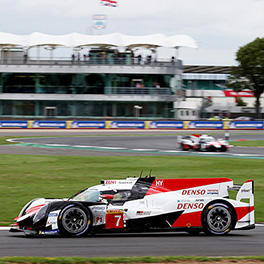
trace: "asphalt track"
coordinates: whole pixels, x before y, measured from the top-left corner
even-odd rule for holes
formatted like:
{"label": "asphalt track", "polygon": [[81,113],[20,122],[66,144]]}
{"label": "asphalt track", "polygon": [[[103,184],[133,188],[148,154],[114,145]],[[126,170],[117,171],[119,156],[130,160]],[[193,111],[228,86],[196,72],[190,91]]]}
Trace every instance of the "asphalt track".
{"label": "asphalt track", "polygon": [[154,233],[132,234],[103,234],[79,238],[62,238],[56,237],[34,238],[26,238],[23,234],[9,233],[6,231],[0,231],[0,256],[41,256],[45,257],[66,256],[104,257],[111,256],[204,256],[262,256],[264,251],[264,226],[257,226],[256,229],[247,231],[233,231],[226,236],[214,237],[216,236],[206,236],[202,234],[198,236],[191,236],[184,232],[178,233]]}
{"label": "asphalt track", "polygon": [[[0,131],[0,135],[9,135],[11,139],[21,135],[26,138],[14,140],[22,143],[18,145],[0,146],[0,153],[34,154],[49,155],[68,155],[72,156],[79,155],[85,155],[99,156],[103,155],[122,156],[131,155],[135,156],[150,155],[187,155],[223,157],[254,158],[264,159],[264,147],[232,147],[230,151],[223,153],[216,153],[185,151],[180,151],[179,147],[176,142],[177,140],[177,135],[185,133],[181,131],[119,131],[92,130],[88,131],[72,130],[66,132],[58,130],[54,131],[34,131],[13,131],[9,134],[4,131]],[[264,140],[264,131],[232,131],[230,134],[230,140]],[[208,131],[202,133],[217,134],[216,137],[224,137],[224,131]],[[33,136],[49,136],[40,138],[29,138]]]}
{"label": "asphalt track", "polygon": [[[7,231],[0,231],[0,256],[44,256],[48,257],[63,256],[84,256],[88,257],[109,256],[173,256],[177,255],[192,256],[262,256],[264,251],[264,225],[258,225],[255,230],[243,231],[232,231],[228,236],[214,237],[202,235],[198,236],[191,236],[185,233],[167,233],[121,234],[103,234],[81,238],[58,238],[54,237],[38,238],[27,238],[22,234],[10,233]],[[49,138],[38,138],[23,140],[23,142],[41,144],[51,144],[51,146],[36,147],[28,145],[4,145],[0,146],[0,154],[6,153],[11,154],[50,155],[66,155],[70,156],[81,155],[109,155],[113,156],[126,155],[179,155],[179,153],[162,152],[152,151],[158,149],[165,151],[169,149],[176,150],[176,137],[178,133],[182,134],[185,132],[169,131],[96,131],[72,130],[68,131],[52,130],[0,130],[0,136],[6,136],[13,138],[21,136],[25,137],[42,136],[49,136]],[[231,133],[231,140],[241,140],[264,139],[264,131],[237,131]],[[251,155],[260,157],[264,156],[264,148],[232,148],[231,153],[250,156]],[[116,148],[121,147],[136,151],[128,152],[118,149],[108,150],[109,147]],[[225,132],[211,131],[207,134],[220,134]],[[87,146],[80,148],[72,148],[68,146]],[[58,147],[57,144],[64,145],[69,145],[64,147]],[[98,146],[104,148],[93,148],[93,146]],[[180,153],[180,155],[188,155],[188,153]],[[144,149],[153,149],[150,151],[144,151]]]}

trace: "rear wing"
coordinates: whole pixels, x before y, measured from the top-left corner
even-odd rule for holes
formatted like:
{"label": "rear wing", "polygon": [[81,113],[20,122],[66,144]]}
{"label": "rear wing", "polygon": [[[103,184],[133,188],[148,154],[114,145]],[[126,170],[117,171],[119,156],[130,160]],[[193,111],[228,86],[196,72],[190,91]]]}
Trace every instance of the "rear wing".
{"label": "rear wing", "polygon": [[242,185],[238,191],[236,198],[237,201],[241,201],[243,199],[249,199],[250,206],[254,206],[254,181],[252,180],[248,180]]}
{"label": "rear wing", "polygon": [[247,180],[243,185],[239,185],[235,184],[231,187],[228,188],[228,190],[238,191],[236,198],[237,201],[241,201],[243,199],[249,199],[250,206],[254,206],[254,181],[252,180]]}
{"label": "rear wing", "polygon": [[242,185],[234,185],[228,190],[233,190],[238,191],[237,195],[236,196],[236,201],[239,202],[244,202],[248,203],[248,207],[247,205],[248,210],[247,219],[244,218],[245,221],[246,219],[250,225],[253,225],[255,221],[254,216],[254,181],[252,180],[248,180]]}

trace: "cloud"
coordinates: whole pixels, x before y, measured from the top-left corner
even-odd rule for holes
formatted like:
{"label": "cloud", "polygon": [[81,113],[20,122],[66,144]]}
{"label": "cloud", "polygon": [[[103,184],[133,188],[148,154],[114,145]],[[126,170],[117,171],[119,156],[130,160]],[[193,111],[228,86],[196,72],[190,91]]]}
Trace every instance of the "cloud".
{"label": "cloud", "polygon": [[107,27],[104,33],[111,33],[117,31],[128,34],[143,35],[143,34],[160,33],[169,35],[178,34],[186,34],[191,36],[198,42],[200,47],[198,51],[192,51],[188,49],[182,53],[189,61],[193,55],[193,60],[197,58],[203,63],[204,61],[219,62],[224,64],[224,59],[228,62],[233,61],[236,50],[241,46],[253,40],[257,37],[263,37],[264,18],[263,14],[264,6],[264,0],[183,0],[118,0],[118,8],[105,7],[100,5],[100,0],[0,0],[2,14],[0,18],[0,31],[3,31],[20,34],[27,34],[36,31],[52,34],[63,34],[72,32],[91,33],[92,17],[95,14],[106,14],[108,18]]}

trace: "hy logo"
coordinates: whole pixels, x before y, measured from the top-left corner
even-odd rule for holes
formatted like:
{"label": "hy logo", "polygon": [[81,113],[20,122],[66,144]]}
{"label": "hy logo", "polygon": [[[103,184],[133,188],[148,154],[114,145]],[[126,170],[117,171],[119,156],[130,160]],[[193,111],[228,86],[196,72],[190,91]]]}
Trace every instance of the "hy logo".
{"label": "hy logo", "polygon": [[156,182],[156,186],[163,186],[163,180],[157,180]]}

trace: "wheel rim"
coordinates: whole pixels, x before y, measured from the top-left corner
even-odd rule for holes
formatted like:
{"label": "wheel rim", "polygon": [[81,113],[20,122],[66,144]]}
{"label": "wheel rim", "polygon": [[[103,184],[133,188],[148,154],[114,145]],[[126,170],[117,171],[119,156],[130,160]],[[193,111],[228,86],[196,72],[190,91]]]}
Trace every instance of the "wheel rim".
{"label": "wheel rim", "polygon": [[65,230],[70,233],[72,234],[76,234],[81,232],[84,231],[87,226],[88,222],[87,216],[85,212],[82,209],[76,207],[70,208],[64,212],[62,219],[62,224]]}
{"label": "wheel rim", "polygon": [[226,231],[227,231],[231,224],[231,215],[228,209],[222,206],[218,206],[214,207],[208,212],[207,219],[208,226],[211,231],[218,233],[222,233]]}

